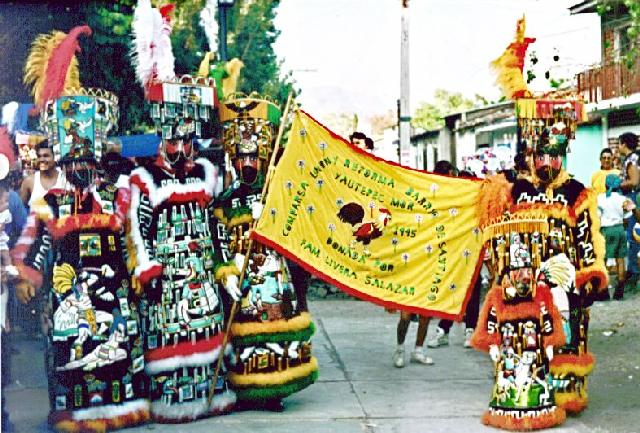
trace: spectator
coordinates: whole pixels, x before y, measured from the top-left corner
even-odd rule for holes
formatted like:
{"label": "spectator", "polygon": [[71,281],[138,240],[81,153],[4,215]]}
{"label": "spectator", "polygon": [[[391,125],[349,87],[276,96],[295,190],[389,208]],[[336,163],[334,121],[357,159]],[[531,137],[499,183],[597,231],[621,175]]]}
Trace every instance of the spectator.
{"label": "spectator", "polygon": [[374,146],[373,140],[365,135],[364,133],[355,131],[357,132],[352,133],[349,137],[351,144],[352,144],[360,149],[370,152],[373,150]]}
{"label": "spectator", "polygon": [[[393,355],[393,362],[396,367],[401,368],[405,366],[405,353],[404,344],[412,314],[408,312],[402,311],[400,317],[397,327],[397,347]],[[411,354],[410,361],[428,365],[433,364],[433,360],[424,353],[423,347],[427,332],[429,322],[431,318],[427,316],[419,316],[419,322],[415,347]]]}
{"label": "spectator", "polygon": [[[629,132],[619,136],[619,151],[624,160],[623,160],[621,177],[622,181],[620,187],[623,193],[637,206],[636,196],[640,182],[640,171],[638,166],[640,157],[637,152],[638,140],[638,136],[633,133]],[[638,266],[638,254],[640,251],[640,245],[635,239],[633,235],[633,228],[637,220],[633,216],[626,221],[627,237],[628,242],[627,269],[626,281],[634,285],[637,281],[640,270]]]}
{"label": "spectator", "polygon": [[66,181],[64,175],[61,170],[57,167],[53,157],[53,151],[49,144],[47,139],[37,145],[38,165],[38,171],[23,180],[20,190],[20,196],[25,206],[32,207],[33,203],[44,197],[47,192],[53,188],[65,188]]}
{"label": "spectator", "polygon": [[[427,332],[429,322],[432,317],[426,316],[418,316],[418,329],[416,337],[416,344],[414,350],[412,351],[410,361],[429,365],[433,364],[433,360],[424,353],[423,347]],[[412,318],[412,314],[402,311],[397,327],[397,348],[393,355],[393,361],[395,366],[399,368],[404,367],[404,344],[409,325]],[[449,161],[441,160],[434,165],[434,173],[444,175],[455,176],[455,167]]]}
{"label": "spectator", "polygon": [[449,161],[445,160],[440,160],[435,163],[433,173],[438,174],[451,176],[455,176],[456,172],[456,169]]}
{"label": "spectator", "polygon": [[[11,339],[11,316],[9,312],[13,303],[13,283],[5,272],[0,272],[0,326],[1,330],[0,345],[2,372],[2,376],[0,380],[3,388],[1,392],[2,396],[1,408],[2,412],[1,417],[2,423],[0,431],[13,431],[13,426],[9,419],[9,414],[6,410],[4,386],[11,382],[11,367],[10,354],[12,350]],[[0,180],[0,190],[6,198],[6,206],[11,217],[9,221],[4,226],[4,233],[7,237],[6,241],[8,248],[12,248],[20,234],[28,216],[17,193],[9,189],[8,175],[6,178]]]}
{"label": "spectator", "polygon": [[[470,340],[477,324],[480,304],[480,294],[482,282],[479,274],[473,284],[472,291],[465,310],[465,340],[463,346],[471,349]],[[435,348],[449,344],[448,337],[453,321],[444,319],[439,321],[436,331],[436,335],[426,343],[429,348]],[[474,177],[473,173],[462,171],[459,174],[460,177],[469,178]]]}
{"label": "spectator", "polygon": [[[607,175],[605,180],[606,192],[600,193],[597,198],[598,210],[601,222],[601,231],[605,239],[605,246],[606,250],[605,254],[606,260],[615,259],[615,264],[617,279],[617,286],[612,297],[617,300],[622,299],[624,291],[625,275],[625,259],[628,251],[626,234],[623,224],[623,220],[625,212],[629,212],[635,207],[629,199],[621,194],[619,188],[621,181],[617,174],[612,173]],[[609,294],[607,290],[599,300],[609,300]]]}
{"label": "spectator", "polygon": [[605,185],[605,180],[609,174],[620,175],[620,170],[614,169],[613,166],[613,154],[612,150],[608,148],[604,148],[600,153],[600,170],[596,171],[592,176],[591,181],[591,187],[599,194],[604,193],[608,190]]}

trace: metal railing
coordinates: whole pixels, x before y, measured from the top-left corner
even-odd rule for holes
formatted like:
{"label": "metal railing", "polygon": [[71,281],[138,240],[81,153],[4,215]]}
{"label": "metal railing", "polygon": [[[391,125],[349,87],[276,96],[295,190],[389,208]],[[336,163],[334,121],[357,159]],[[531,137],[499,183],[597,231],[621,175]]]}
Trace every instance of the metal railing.
{"label": "metal railing", "polygon": [[619,63],[604,65],[584,71],[577,75],[578,91],[580,95],[587,103],[596,103],[605,100],[630,95],[634,93],[640,93],[640,57],[631,68]]}

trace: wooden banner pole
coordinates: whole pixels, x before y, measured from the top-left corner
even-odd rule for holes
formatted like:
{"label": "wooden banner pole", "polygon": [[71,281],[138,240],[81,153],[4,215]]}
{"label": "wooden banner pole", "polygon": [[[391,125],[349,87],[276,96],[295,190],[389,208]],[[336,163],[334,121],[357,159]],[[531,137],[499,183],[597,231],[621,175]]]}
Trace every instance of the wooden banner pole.
{"label": "wooden banner pole", "polygon": [[[265,203],[264,202],[272,176],[275,171],[275,162],[277,154],[279,150],[293,95],[292,89],[288,95],[284,111],[281,120],[273,151],[269,163],[261,195],[261,203]],[[239,306],[239,302],[234,300],[229,316],[215,370],[213,376],[211,388],[207,400],[207,407],[210,406],[214,396],[216,384],[223,361],[225,348],[228,341],[230,330]],[[254,240],[250,238],[246,254],[245,254],[238,284],[238,288],[242,291],[242,288],[251,253],[254,245]],[[256,220],[252,222],[251,229],[255,228]]]}

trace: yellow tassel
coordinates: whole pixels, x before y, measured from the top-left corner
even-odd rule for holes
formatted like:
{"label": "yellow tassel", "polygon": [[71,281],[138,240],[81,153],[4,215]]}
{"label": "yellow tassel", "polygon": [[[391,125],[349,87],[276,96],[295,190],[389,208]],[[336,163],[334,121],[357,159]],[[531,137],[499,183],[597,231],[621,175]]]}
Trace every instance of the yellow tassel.
{"label": "yellow tassel", "polygon": [[223,96],[228,97],[236,92],[238,80],[240,75],[241,70],[244,66],[244,63],[239,58],[235,58],[228,61],[225,65],[225,70],[228,74],[228,76],[222,80]]}
{"label": "yellow tassel", "polygon": [[285,384],[294,380],[308,376],[318,369],[317,361],[316,357],[312,357],[310,362],[278,372],[247,374],[239,374],[232,371],[229,375],[229,379],[232,384],[239,387],[254,386],[265,386]]}
{"label": "yellow tassel", "polygon": [[202,77],[207,77],[209,76],[210,66],[211,56],[212,52],[207,52],[204,57],[199,66],[198,73],[197,71],[197,76]]}
{"label": "yellow tassel", "polygon": [[231,327],[231,334],[235,336],[243,336],[272,333],[296,331],[303,330],[309,327],[311,323],[311,315],[307,312],[300,313],[300,315],[288,320],[280,320],[265,322],[247,322],[243,323],[239,322],[234,322]]}

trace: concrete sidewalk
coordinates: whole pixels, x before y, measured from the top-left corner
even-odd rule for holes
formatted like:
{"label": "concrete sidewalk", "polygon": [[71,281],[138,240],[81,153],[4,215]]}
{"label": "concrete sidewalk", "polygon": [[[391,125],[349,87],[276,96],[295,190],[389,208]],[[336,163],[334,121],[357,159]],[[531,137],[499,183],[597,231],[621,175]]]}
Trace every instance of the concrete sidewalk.
{"label": "concrete sidewalk", "polygon": [[[180,425],[163,425],[153,424],[121,431],[126,432],[250,432],[303,431],[307,433],[328,432],[362,433],[413,432],[494,432],[498,430],[483,426],[478,419],[488,403],[491,387],[489,355],[462,348],[463,328],[457,324],[452,328],[449,347],[427,350],[436,363],[431,367],[408,363],[404,369],[393,368],[391,358],[394,349],[397,317],[372,304],[350,300],[324,300],[309,302],[318,331],[313,339],[314,351],[320,366],[320,378],[317,383],[285,400],[285,411],[281,413],[247,411]],[[638,327],[621,321],[637,319],[640,296],[623,302],[597,303],[592,310],[591,348],[601,358],[590,381],[590,408],[580,416],[569,418],[561,427],[551,430],[558,433],[599,432],[640,432],[640,395],[637,382],[640,347]],[[12,385],[6,394],[12,419],[18,432],[48,432],[46,424],[47,406],[46,386],[39,343],[23,341],[16,344],[21,353],[14,357],[14,376],[20,380],[20,385]],[[415,340],[416,324],[412,324],[407,340],[407,358]],[[615,326],[615,335],[607,337],[602,333]],[[431,336],[437,321],[433,320],[430,331]],[[629,310],[627,319],[619,312]]]}

